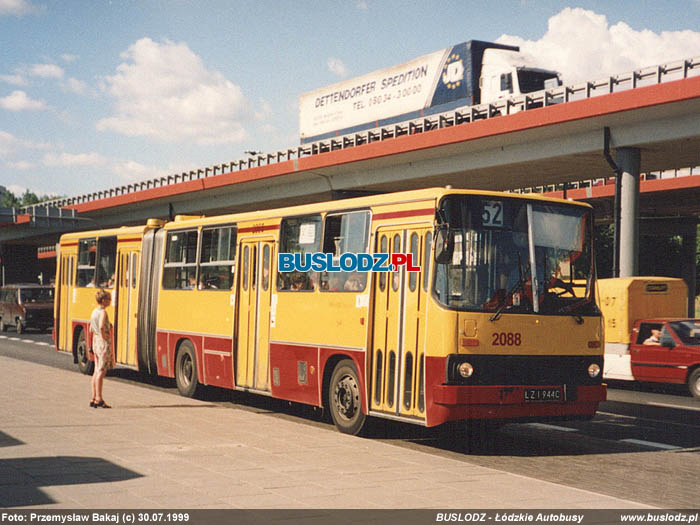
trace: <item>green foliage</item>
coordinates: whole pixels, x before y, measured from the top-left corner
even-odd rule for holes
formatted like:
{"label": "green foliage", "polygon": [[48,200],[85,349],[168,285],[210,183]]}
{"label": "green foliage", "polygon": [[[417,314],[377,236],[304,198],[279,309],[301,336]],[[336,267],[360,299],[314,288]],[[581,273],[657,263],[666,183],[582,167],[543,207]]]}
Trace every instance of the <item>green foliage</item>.
{"label": "green foliage", "polygon": [[23,206],[27,206],[59,198],[56,196],[46,196],[40,197],[27,189],[21,197],[16,196],[15,194],[4,187],[0,185],[0,208],[18,208]]}
{"label": "green foliage", "polygon": [[22,206],[20,202],[15,195],[11,192],[0,186],[0,208],[10,208]]}

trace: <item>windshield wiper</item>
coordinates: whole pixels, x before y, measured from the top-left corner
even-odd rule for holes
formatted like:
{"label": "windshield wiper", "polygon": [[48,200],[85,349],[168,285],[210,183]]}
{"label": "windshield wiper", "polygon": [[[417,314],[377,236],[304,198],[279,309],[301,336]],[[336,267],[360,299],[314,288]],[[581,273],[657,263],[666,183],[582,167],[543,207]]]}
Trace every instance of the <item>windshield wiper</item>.
{"label": "windshield wiper", "polygon": [[523,267],[520,253],[518,253],[518,259],[519,279],[511,289],[507,292],[503,302],[489,319],[492,322],[497,321],[508,305],[508,297],[512,298],[513,294],[519,289],[521,290],[523,297],[525,294],[525,284],[530,277],[530,270],[529,263],[526,270],[523,270]]}

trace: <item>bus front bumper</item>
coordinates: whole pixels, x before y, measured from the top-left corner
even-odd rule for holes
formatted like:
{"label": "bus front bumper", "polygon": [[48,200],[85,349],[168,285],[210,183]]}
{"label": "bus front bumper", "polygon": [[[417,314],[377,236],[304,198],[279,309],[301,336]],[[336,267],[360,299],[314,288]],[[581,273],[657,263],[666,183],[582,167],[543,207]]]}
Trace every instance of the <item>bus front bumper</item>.
{"label": "bus front bumper", "polygon": [[497,419],[507,421],[533,421],[547,419],[586,419],[594,416],[600,402],[606,399],[606,385],[554,385],[550,386],[534,385],[494,385],[482,386],[436,385],[431,392],[435,418],[430,418],[429,426],[449,421],[465,419]]}

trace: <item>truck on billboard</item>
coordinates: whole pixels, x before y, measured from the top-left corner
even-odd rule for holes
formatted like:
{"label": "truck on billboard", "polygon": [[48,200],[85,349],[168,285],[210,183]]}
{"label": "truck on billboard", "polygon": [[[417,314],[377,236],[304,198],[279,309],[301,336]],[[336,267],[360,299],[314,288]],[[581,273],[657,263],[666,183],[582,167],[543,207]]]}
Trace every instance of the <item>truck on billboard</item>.
{"label": "truck on billboard", "polygon": [[408,62],[302,94],[299,103],[299,120],[301,144],[450,110],[460,107],[489,102],[502,98],[545,89],[545,82],[559,83],[558,74],[554,71],[524,66],[519,47],[473,40],[423,56]]}

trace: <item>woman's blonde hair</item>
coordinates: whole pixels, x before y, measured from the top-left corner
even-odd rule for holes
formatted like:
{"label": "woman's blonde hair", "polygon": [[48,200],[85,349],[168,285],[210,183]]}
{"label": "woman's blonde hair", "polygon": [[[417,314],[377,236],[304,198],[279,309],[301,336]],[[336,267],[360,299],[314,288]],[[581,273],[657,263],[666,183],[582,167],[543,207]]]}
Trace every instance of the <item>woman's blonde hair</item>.
{"label": "woman's blonde hair", "polygon": [[111,295],[110,292],[102,289],[101,289],[96,292],[95,296],[96,300],[97,303],[100,304],[107,298],[111,299]]}

